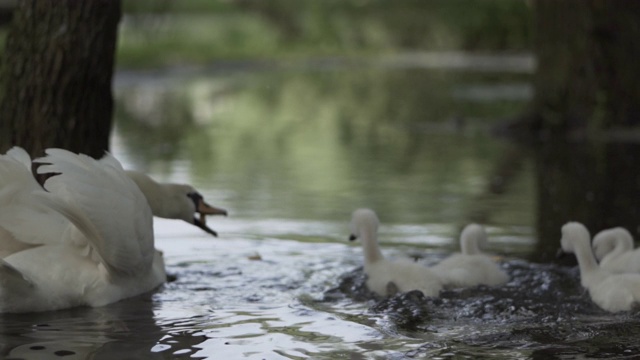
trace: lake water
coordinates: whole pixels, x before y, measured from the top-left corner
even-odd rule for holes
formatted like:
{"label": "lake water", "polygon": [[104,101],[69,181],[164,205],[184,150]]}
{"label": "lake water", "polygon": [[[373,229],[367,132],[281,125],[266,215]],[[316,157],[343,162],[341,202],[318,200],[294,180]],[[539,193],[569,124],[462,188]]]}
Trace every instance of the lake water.
{"label": "lake water", "polygon": [[[558,245],[560,234],[540,237],[540,159],[527,148],[490,135],[492,127],[524,110],[531,93],[528,65],[498,73],[500,61],[519,64],[522,58],[493,58],[494,67],[466,67],[446,56],[444,61],[461,65],[441,67],[414,55],[401,61],[292,63],[277,67],[272,64],[167,70],[163,72],[120,74],[116,82],[117,121],[112,140],[112,151],[127,167],[145,171],[158,180],[192,183],[212,205],[228,209],[228,218],[209,218],[208,224],[220,233],[217,239],[181,221],[155,219],[156,246],[163,251],[172,281],[151,294],[95,309],[81,308],[55,312],[3,317],[0,353],[5,359],[91,359],[197,358],[220,359],[404,359],[629,357],[639,352],[640,323],[634,314],[609,315],[596,308],[579,285],[577,269],[550,264],[541,253]],[[457,237],[463,225],[477,221],[487,226],[490,248],[513,279],[505,286],[444,291],[438,299],[426,299],[416,292],[379,300],[364,289],[360,243],[348,243],[350,212],[359,207],[375,208],[381,220],[380,241],[386,257],[412,256],[431,264],[457,249]]]}

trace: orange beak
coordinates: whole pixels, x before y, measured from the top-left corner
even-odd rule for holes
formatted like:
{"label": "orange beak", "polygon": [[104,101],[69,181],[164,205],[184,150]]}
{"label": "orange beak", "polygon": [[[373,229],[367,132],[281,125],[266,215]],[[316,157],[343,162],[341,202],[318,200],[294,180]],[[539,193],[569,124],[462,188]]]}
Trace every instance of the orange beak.
{"label": "orange beak", "polygon": [[194,224],[206,232],[212,235],[217,237],[217,233],[206,225],[206,215],[222,215],[227,216],[228,214],[226,210],[221,208],[217,208],[212,206],[208,204],[200,197],[197,202],[196,212],[200,214],[199,219],[194,217]]}

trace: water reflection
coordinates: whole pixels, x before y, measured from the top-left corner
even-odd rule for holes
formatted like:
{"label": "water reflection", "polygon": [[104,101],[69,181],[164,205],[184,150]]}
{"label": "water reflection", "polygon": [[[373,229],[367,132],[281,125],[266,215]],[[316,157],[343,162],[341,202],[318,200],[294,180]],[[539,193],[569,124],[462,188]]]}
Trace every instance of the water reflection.
{"label": "water reflection", "polygon": [[[619,335],[619,327],[636,324],[625,315],[608,316],[594,307],[579,287],[575,270],[523,261],[529,259],[547,261],[558,245],[560,225],[570,217],[587,222],[593,230],[622,219],[613,209],[634,209],[622,194],[635,194],[636,177],[614,178],[602,174],[629,174],[638,158],[636,148],[603,143],[592,147],[572,143],[571,148],[522,146],[490,137],[489,128],[501,118],[524,106],[523,74],[459,73],[437,70],[368,67],[343,69],[334,67],[313,71],[296,69],[228,74],[121,82],[118,88],[118,123],[113,139],[113,153],[129,167],[145,171],[159,180],[190,182],[214,203],[230,210],[230,218],[214,219],[221,238],[210,238],[181,222],[155,219],[156,245],[165,252],[168,271],[177,279],[145,300],[130,300],[100,309],[85,309],[4,319],[2,354],[22,357],[22,351],[69,351],[88,356],[119,357],[269,358],[397,358],[434,357],[503,358],[571,354],[623,354],[632,347],[631,335]],[[346,243],[347,223],[354,207],[374,207],[381,218],[380,239],[386,257],[413,256],[432,263],[456,248],[459,227],[473,220],[486,224],[493,248],[514,280],[504,287],[493,289],[483,287],[446,292],[437,300],[409,294],[380,301],[362,289],[361,248]],[[623,336],[620,346],[589,352],[582,347],[603,343],[607,333]],[[58,331],[40,330],[38,323]],[[626,217],[631,225],[635,209]]]}
{"label": "water reflection", "polygon": [[63,357],[67,359],[112,359],[167,358],[167,355],[190,358],[197,350],[195,346],[204,341],[204,337],[191,335],[179,339],[169,330],[164,329],[156,323],[152,295],[148,294],[100,308],[80,308],[68,310],[33,314],[12,315],[6,314],[2,316],[2,339],[0,353],[4,359],[53,359]]}
{"label": "water reflection", "polygon": [[[524,157],[518,158],[521,175],[509,180],[509,191],[487,193],[488,183],[508,176],[494,165],[503,154],[520,152],[515,146],[506,142],[487,141],[488,124],[475,117],[491,113],[495,120],[523,103],[507,100],[495,102],[456,99],[456,91],[465,87],[465,81],[493,83],[500,77],[494,74],[462,74],[439,71],[365,68],[316,72],[281,72],[189,79],[171,86],[172,91],[157,91],[154,85],[140,84],[122,88],[118,140],[134,156],[132,165],[170,178],[179,166],[199,187],[225,189],[224,199],[237,215],[255,218],[341,220],[357,206],[372,206],[390,223],[398,221],[421,224],[453,224],[447,234],[457,232],[457,227],[481,215],[481,220],[503,225],[498,231],[521,236],[521,231],[508,227],[532,223],[531,197],[533,188],[531,159]],[[170,117],[174,99],[189,99],[178,107],[189,109],[189,116],[164,121],[156,113]],[[128,100],[140,97],[140,93],[156,94],[154,110],[150,113]],[[522,76],[505,75],[501,82],[522,81]],[[179,134],[181,138],[171,139],[171,134]],[[180,124],[181,130],[174,130],[175,124]]]}
{"label": "water reflection", "polygon": [[[512,260],[501,263],[512,279],[505,285],[498,287],[481,286],[469,288],[445,290],[436,298],[425,298],[419,291],[400,294],[376,302],[369,310],[385,315],[399,334],[423,339],[425,344],[406,353],[414,356],[428,356],[432,358],[527,358],[534,357],[561,358],[565,355],[594,357],[623,356],[637,352],[639,348],[635,340],[637,335],[637,313],[609,314],[598,308],[580,286],[576,268],[559,267],[554,264],[537,264],[519,260]],[[343,277],[339,291],[345,296],[357,298],[367,296],[361,268]]]}
{"label": "water reflection", "polygon": [[[250,224],[244,221],[226,225],[227,238],[215,239],[199,237],[160,237],[158,246],[165,250],[170,273],[178,274],[177,281],[167,284],[166,290],[157,295],[159,323],[164,327],[178,319],[187,319],[188,323],[182,326],[192,333],[207,336],[196,355],[211,358],[243,358],[268,359],[305,357],[330,359],[336,356],[360,357],[364,354],[383,357],[409,347],[418,346],[420,340],[410,340],[389,336],[374,327],[375,323],[365,312],[367,305],[348,301],[328,303],[319,301],[326,289],[334,285],[344,269],[356,266],[358,259],[346,242],[339,244],[296,241],[263,237],[248,238],[229,235],[229,231],[248,232]],[[384,342],[384,347],[371,349],[371,343]],[[168,223],[162,221],[158,227],[161,232]],[[327,229],[341,226],[328,224]],[[172,332],[176,331],[175,325],[171,325]]]}
{"label": "water reflection", "polygon": [[[396,244],[385,250],[391,256],[403,256],[408,249],[446,252],[451,251],[460,226],[472,220],[495,224],[488,228],[498,254],[527,253],[531,247],[531,204],[533,162],[521,148],[507,142],[488,141],[488,125],[476,118],[487,113],[497,117],[520,105],[512,98],[502,99],[503,87],[498,86],[494,102],[471,96],[466,86],[487,83],[488,90],[495,81],[522,83],[521,76],[467,75],[437,71],[339,68],[314,72],[285,71],[187,79],[169,86],[143,83],[120,87],[119,126],[114,138],[114,152],[130,166],[145,170],[157,178],[190,181],[215,203],[230,209],[233,216],[217,225],[221,238],[202,242],[189,232],[174,232],[160,221],[156,229],[170,269],[179,276],[160,297],[161,312],[171,317],[202,318],[197,328],[208,338],[196,355],[257,358],[276,355],[286,358],[381,358],[423,355],[424,336],[400,331],[392,318],[367,312],[372,300],[364,296],[356,302],[339,297],[325,301],[324,291],[336,285],[341,274],[361,264],[361,253],[345,244],[349,214],[357,206],[375,207],[383,220],[382,245]],[[186,112],[177,122],[170,107]],[[136,97],[154,105],[137,106]],[[186,302],[193,311],[183,311]]]}

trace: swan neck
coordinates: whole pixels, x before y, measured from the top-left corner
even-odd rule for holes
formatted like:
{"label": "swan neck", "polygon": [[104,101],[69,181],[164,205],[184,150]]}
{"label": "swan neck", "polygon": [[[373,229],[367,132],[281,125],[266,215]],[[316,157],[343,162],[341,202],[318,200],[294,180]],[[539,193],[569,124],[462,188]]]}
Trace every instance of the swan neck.
{"label": "swan neck", "polygon": [[619,255],[628,251],[634,250],[633,249],[634,245],[633,243],[633,239],[628,236],[629,235],[620,234],[618,238],[616,240],[614,248],[612,252]]}
{"label": "swan neck", "polygon": [[603,260],[608,259],[616,258],[621,255],[630,250],[632,250],[622,242],[617,242],[612,251],[603,258]]}
{"label": "swan neck", "polygon": [[598,269],[599,267],[589,243],[580,241],[575,244],[574,252],[577,259],[580,270],[580,272],[583,276]]}
{"label": "swan neck", "polygon": [[481,251],[479,247],[477,239],[469,237],[462,237],[460,243],[461,248],[461,252],[466,255],[473,255],[481,253]]}
{"label": "swan neck", "polygon": [[365,265],[374,263],[382,259],[383,257],[378,244],[377,240],[377,236],[376,232],[371,229],[368,229],[361,232],[361,240],[363,244],[364,255],[365,259]]}
{"label": "swan neck", "polygon": [[145,197],[149,205],[154,216],[169,218],[169,210],[167,207],[165,199],[169,196],[167,187],[163,184],[158,183],[145,174],[134,171],[127,171],[127,175],[134,181]]}

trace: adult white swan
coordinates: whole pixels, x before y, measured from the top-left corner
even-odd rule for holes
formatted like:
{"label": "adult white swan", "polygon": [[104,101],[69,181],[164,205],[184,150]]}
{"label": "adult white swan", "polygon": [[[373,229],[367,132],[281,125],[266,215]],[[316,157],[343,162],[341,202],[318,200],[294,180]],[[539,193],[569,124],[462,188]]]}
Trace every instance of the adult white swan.
{"label": "adult white swan", "polygon": [[597,263],[591,248],[589,232],[584,225],[576,222],[569,222],[562,227],[561,247],[564,252],[576,254],[579,266],[582,286],[588,289],[591,299],[601,308],[610,312],[627,311],[640,301],[640,274],[629,273],[625,274],[614,274],[600,267]]}
{"label": "adult white swan", "polygon": [[482,253],[481,248],[484,247],[487,241],[487,235],[483,227],[477,224],[469,224],[462,231],[460,237],[461,252],[453,254],[431,268],[436,272],[446,287],[466,287],[478,285],[484,285],[495,286],[504,284],[509,280],[509,276],[486,254]]}
{"label": "adult white swan", "polygon": [[632,235],[625,229],[621,227],[616,227],[610,229],[602,230],[594,236],[592,244],[594,253],[596,257],[600,262],[600,267],[605,269],[613,273],[640,273],[640,249],[634,250],[634,243]]}
{"label": "adult white swan", "polygon": [[366,286],[372,291],[382,296],[388,296],[390,288],[394,288],[398,291],[403,292],[414,290],[420,290],[426,296],[438,296],[442,286],[438,277],[428,268],[407,259],[392,261],[384,258],[379,248],[377,240],[377,232],[379,221],[375,212],[369,209],[357,209],[352,215],[350,241],[361,239],[364,253],[364,271],[367,276]]}
{"label": "adult white swan", "polygon": [[[0,245],[2,256],[0,263],[0,312],[30,312],[60,309],[83,305],[100,306],[149,291],[163,283],[166,278],[162,253],[154,249],[152,213],[147,200],[139,188],[124,171],[118,161],[109,154],[99,161],[61,149],[47,149],[47,156],[34,161],[45,164],[38,168],[38,172],[57,174],[47,179],[43,190],[32,176],[30,158],[23,149],[14,148],[0,157]],[[191,203],[192,217],[198,200],[183,193],[184,199]],[[150,196],[163,196],[157,192]]]}

